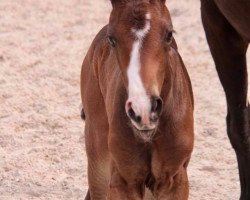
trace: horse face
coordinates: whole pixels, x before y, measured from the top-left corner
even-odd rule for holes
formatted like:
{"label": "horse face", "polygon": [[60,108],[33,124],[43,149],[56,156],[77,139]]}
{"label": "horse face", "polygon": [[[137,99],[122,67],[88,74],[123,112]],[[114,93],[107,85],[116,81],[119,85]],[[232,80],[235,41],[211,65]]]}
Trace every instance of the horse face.
{"label": "horse face", "polygon": [[117,59],[118,64],[122,72],[124,84],[128,93],[128,98],[125,105],[126,112],[136,130],[143,131],[145,132],[155,130],[163,107],[163,103],[160,96],[164,78],[167,78],[170,70],[169,59],[168,54],[172,40],[172,25],[169,13],[163,1],[161,0],[150,0],[126,1],[112,0],[113,8],[110,18],[108,36],[108,40],[114,51]]}

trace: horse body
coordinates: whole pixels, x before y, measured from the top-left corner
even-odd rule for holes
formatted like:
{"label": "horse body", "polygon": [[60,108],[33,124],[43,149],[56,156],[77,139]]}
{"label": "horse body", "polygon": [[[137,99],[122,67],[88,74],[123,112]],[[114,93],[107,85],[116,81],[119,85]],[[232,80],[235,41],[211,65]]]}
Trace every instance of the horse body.
{"label": "horse body", "polygon": [[240,0],[236,1],[230,0],[213,0],[209,1],[205,0],[201,0],[201,5],[202,19],[207,39],[216,67],[218,74],[226,95],[228,111],[227,118],[227,130],[230,141],[236,153],[239,169],[241,188],[241,200],[250,200],[250,133],[249,127],[250,111],[247,99],[247,93],[248,83],[246,58],[246,54],[250,39],[250,2],[246,0]]}
{"label": "horse body", "polygon": [[231,1],[225,0],[215,0],[216,5],[227,20],[242,37],[243,38],[249,43],[250,41],[250,14],[249,12],[250,8],[250,4],[248,0],[241,0],[237,1],[229,0]]}
{"label": "horse body", "polygon": [[[157,0],[153,1],[139,1],[141,6],[148,8],[138,12],[144,13],[135,16],[145,16],[145,22],[135,24],[139,27],[136,32],[132,27],[132,35],[135,31],[136,40],[131,40],[127,36],[126,44],[121,45],[122,39],[118,40],[121,46],[112,47],[115,43],[107,40],[112,24],[112,15],[110,23],[101,30],[94,40],[83,62],[81,76],[81,88],[82,100],[85,116],[85,139],[88,162],[88,171],[89,191],[85,199],[89,200],[116,199],[160,199],[183,200],[188,199],[188,181],[186,169],[193,149],[193,99],[190,81],[183,63],[179,54],[174,40],[163,48],[157,50],[156,58],[151,59],[154,53],[154,48],[158,48],[157,40],[161,41],[158,36],[147,30],[147,24],[149,20],[152,27],[157,28],[153,23],[158,23],[159,19],[152,20],[158,16],[151,10],[164,11],[161,17],[165,19],[163,14],[167,11],[164,5],[165,1]],[[120,18],[115,13],[121,13],[121,4],[117,5],[120,1],[112,1],[114,18]],[[126,24],[122,24],[122,28],[114,32],[127,32],[130,20]],[[140,36],[148,32],[149,36],[140,40]],[[146,187],[151,191],[151,195],[145,194]],[[138,66],[140,67],[139,76],[136,76]],[[140,5],[135,4],[129,9]],[[144,64],[138,65],[138,60]],[[150,13],[151,18],[146,13]],[[132,68],[132,73],[128,72]],[[137,54],[140,54],[139,60]],[[156,64],[158,60],[160,64]]]}

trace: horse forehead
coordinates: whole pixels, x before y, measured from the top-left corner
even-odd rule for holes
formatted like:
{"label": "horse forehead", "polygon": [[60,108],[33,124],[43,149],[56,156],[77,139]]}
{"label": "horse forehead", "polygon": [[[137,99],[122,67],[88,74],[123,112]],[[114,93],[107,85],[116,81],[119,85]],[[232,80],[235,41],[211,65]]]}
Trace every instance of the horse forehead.
{"label": "horse forehead", "polygon": [[150,12],[149,12],[145,14],[145,17],[143,21],[143,25],[139,26],[141,27],[135,26],[137,27],[132,27],[131,32],[132,30],[132,32],[136,38],[136,40],[139,39],[139,40],[144,38],[148,33],[150,31],[151,25],[151,16]]}

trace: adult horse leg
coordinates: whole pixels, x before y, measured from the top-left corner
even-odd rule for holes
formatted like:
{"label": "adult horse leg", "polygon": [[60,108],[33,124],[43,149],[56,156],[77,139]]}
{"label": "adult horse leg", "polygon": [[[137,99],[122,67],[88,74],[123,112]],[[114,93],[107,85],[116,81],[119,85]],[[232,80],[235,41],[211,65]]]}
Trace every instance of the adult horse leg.
{"label": "adult horse leg", "polygon": [[246,55],[248,45],[226,19],[217,7],[213,1],[201,0],[201,5],[202,19],[207,39],[216,67],[219,77],[225,91],[228,109],[227,120],[227,130],[230,141],[236,152],[238,163],[241,187],[241,200],[245,200],[250,199],[250,139],[249,122],[250,116],[249,109],[247,106],[247,78]]}

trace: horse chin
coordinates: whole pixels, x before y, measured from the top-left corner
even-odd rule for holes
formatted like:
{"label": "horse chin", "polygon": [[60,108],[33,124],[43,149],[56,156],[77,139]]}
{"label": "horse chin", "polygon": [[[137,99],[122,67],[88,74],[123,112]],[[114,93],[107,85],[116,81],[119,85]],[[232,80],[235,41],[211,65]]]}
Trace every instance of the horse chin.
{"label": "horse chin", "polygon": [[133,126],[133,130],[135,135],[139,140],[144,142],[145,143],[151,143],[154,137],[156,131],[156,127],[155,129],[145,130],[140,130]]}

